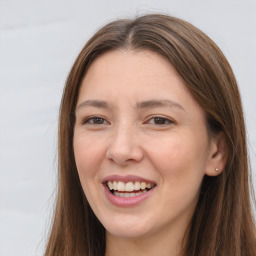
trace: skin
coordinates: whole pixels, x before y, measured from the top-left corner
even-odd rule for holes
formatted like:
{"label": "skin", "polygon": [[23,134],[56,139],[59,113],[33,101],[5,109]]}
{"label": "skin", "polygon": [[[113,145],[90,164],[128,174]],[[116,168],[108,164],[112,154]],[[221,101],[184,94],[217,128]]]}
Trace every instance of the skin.
{"label": "skin", "polygon": [[[179,255],[185,232],[194,211],[198,199],[200,188],[204,175],[219,175],[225,164],[224,142],[222,136],[210,137],[206,127],[205,114],[171,64],[161,56],[151,51],[116,50],[104,54],[94,61],[89,68],[82,82],[77,103],[73,145],[77,169],[84,192],[95,214],[106,229],[106,255],[170,255]],[[135,175],[153,181],[157,186],[148,198],[139,204],[131,207],[122,207],[114,205],[107,199],[102,180],[109,175]],[[140,104],[154,100],[163,104]],[[95,100],[106,102],[103,104],[95,104]],[[220,172],[214,171],[217,166]],[[165,104],[168,99],[171,103]]]}

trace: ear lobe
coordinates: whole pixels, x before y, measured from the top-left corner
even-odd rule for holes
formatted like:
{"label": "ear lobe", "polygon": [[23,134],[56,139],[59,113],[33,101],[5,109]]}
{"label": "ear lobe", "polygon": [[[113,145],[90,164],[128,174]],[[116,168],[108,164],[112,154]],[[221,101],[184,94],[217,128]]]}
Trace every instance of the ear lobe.
{"label": "ear lobe", "polygon": [[227,158],[227,151],[226,138],[224,133],[223,132],[219,132],[218,134],[212,136],[211,141],[209,159],[206,168],[205,174],[209,176],[218,176],[224,169],[226,164]]}

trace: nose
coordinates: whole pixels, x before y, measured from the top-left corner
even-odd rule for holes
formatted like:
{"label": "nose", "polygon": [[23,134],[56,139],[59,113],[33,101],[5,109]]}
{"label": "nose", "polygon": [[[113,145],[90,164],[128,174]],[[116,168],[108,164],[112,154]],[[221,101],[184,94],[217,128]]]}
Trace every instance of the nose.
{"label": "nose", "polygon": [[131,164],[129,163],[133,163],[140,162],[143,158],[143,150],[141,146],[142,146],[140,142],[138,131],[136,131],[136,128],[134,129],[127,127],[120,127],[114,131],[112,136],[109,142],[109,145],[106,154],[107,159],[108,159],[112,161],[121,166],[125,166]]}

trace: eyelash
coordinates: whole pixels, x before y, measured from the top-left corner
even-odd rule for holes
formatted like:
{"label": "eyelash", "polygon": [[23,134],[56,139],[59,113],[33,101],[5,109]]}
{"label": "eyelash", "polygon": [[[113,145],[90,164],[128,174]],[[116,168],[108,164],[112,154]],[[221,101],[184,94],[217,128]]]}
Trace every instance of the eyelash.
{"label": "eyelash", "polygon": [[[91,116],[93,117],[89,117],[85,119],[82,123],[82,124],[97,125],[103,125],[105,121],[106,122],[108,123],[105,118],[97,116]],[[102,123],[98,123],[94,121],[98,121],[96,120],[100,121],[99,120],[103,121]],[[93,123],[90,123],[91,120]]]}
{"label": "eyelash", "polygon": [[[150,124],[160,126],[164,126],[174,124],[176,123],[172,120],[168,118],[159,116],[154,116],[150,118],[144,123],[146,124]],[[109,124],[109,123],[105,118],[97,116],[93,116],[85,119],[82,123],[82,124],[97,125],[102,125]],[[154,123],[150,123],[150,122],[152,119]],[[92,123],[89,122],[93,121],[92,122]],[[161,123],[156,123],[159,122]]]}
{"label": "eyelash", "polygon": [[[150,118],[145,122],[148,123],[149,123],[150,120],[152,120],[156,122],[159,122],[160,120],[160,123],[153,123],[153,125],[161,126],[164,125],[170,125],[175,123],[174,121],[168,118],[160,116],[154,116]],[[163,122],[165,123],[162,123]]]}

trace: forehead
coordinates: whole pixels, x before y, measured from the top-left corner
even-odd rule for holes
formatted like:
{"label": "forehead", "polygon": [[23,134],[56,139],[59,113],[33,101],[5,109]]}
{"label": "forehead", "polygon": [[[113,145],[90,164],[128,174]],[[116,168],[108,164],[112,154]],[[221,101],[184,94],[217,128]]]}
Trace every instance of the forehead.
{"label": "forehead", "polygon": [[128,71],[132,71],[136,70],[136,67],[143,67],[143,69],[139,69],[140,73],[146,71],[144,72],[150,71],[154,73],[155,69],[161,70],[163,72],[175,72],[175,68],[169,68],[172,66],[168,60],[159,54],[153,51],[147,50],[120,49],[116,49],[118,50],[109,51],[103,54],[97,58],[93,61],[89,68],[91,73],[93,68],[93,70],[100,69],[101,72],[106,72],[110,71],[112,67],[115,67],[117,72],[125,66]]}
{"label": "forehead", "polygon": [[82,81],[81,87],[85,87],[87,91],[97,87],[102,87],[102,89],[106,89],[110,86],[114,87],[115,85],[117,90],[132,86],[133,85],[137,87],[148,87],[152,84],[156,87],[160,86],[160,84],[168,83],[172,82],[183,84],[183,82],[174,68],[167,60],[157,53],[147,50],[115,50],[106,53],[94,60],[88,69]]}
{"label": "forehead", "polygon": [[113,103],[124,100],[134,101],[134,102],[151,100],[153,98],[177,101],[185,105],[187,104],[198,105],[192,96],[186,85],[177,72],[167,59],[156,53],[148,50],[114,50],[106,53],[96,59],[88,69],[82,81],[79,96],[78,103],[85,100],[96,100],[113,101]]}

